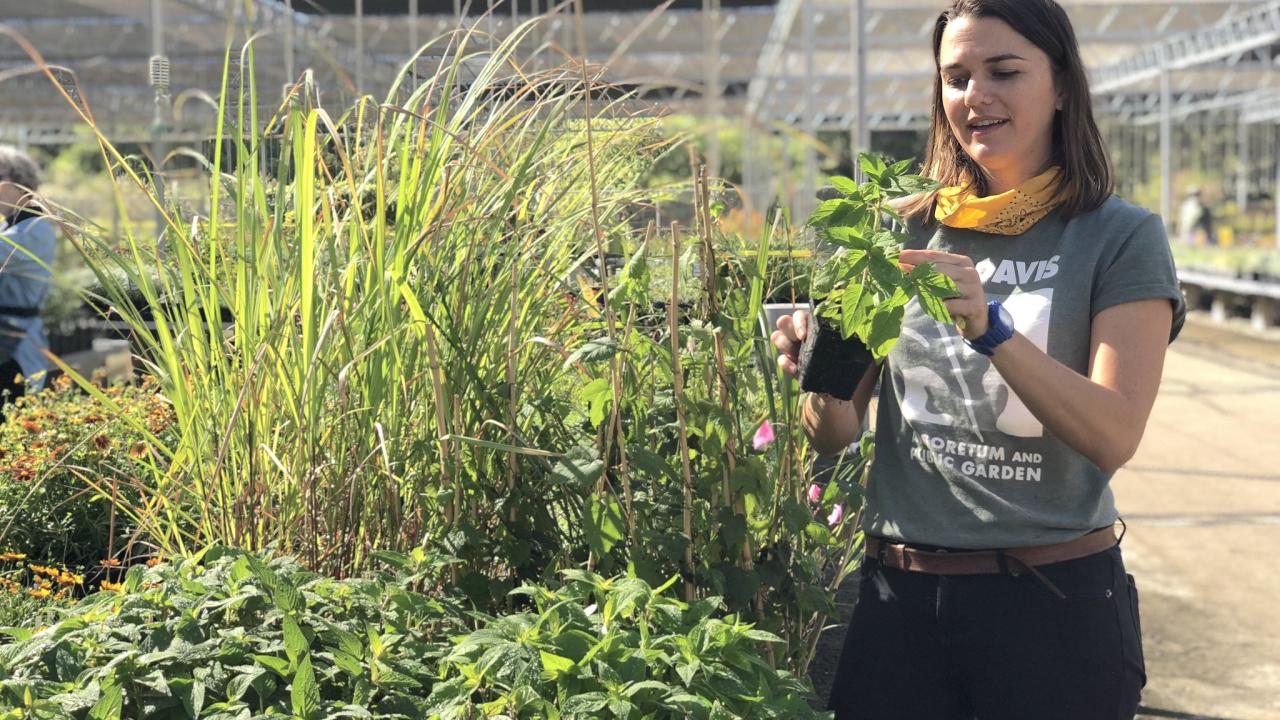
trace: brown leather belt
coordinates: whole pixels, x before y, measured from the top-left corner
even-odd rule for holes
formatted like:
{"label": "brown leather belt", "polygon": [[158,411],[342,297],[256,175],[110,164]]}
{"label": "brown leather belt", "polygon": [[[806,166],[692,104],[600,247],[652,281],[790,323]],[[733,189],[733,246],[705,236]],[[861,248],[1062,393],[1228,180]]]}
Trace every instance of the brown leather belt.
{"label": "brown leather belt", "polygon": [[1076,559],[1104,551],[1119,544],[1114,528],[1108,527],[1090,532],[1080,537],[1063,543],[995,550],[955,551],[927,551],[868,535],[865,540],[866,557],[876,559],[884,565],[906,571],[945,575],[1004,574],[1026,570],[1039,577],[1034,567]]}

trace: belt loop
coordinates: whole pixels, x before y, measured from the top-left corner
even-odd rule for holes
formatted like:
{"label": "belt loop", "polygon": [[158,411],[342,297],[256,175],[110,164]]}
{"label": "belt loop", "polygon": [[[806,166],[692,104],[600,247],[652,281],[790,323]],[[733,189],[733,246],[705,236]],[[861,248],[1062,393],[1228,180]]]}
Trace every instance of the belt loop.
{"label": "belt loop", "polygon": [[1117,516],[1117,521],[1121,524],[1122,528],[1119,538],[1117,538],[1116,544],[1119,545],[1122,541],[1124,536],[1127,531],[1127,525],[1121,516]]}
{"label": "belt loop", "polygon": [[998,568],[1001,574],[1009,574],[1009,570],[1006,555],[1004,549],[998,549],[995,551]]}

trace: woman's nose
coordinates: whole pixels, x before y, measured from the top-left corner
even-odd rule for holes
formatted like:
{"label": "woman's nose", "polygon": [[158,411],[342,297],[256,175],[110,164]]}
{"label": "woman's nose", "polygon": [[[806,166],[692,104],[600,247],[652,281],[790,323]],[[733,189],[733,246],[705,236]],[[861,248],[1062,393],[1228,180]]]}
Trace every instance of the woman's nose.
{"label": "woman's nose", "polygon": [[991,100],[984,87],[980,85],[977,79],[970,79],[965,92],[965,102],[968,107],[975,107],[984,106],[990,104]]}

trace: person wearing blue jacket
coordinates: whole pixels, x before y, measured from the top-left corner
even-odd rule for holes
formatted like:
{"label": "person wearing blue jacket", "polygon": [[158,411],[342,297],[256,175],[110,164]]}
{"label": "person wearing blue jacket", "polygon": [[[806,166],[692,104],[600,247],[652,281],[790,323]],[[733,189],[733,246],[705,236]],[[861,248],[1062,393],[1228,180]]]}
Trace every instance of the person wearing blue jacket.
{"label": "person wearing blue jacket", "polygon": [[41,312],[49,287],[57,234],[55,224],[39,201],[36,193],[40,181],[38,164],[27,154],[10,145],[0,145],[0,217],[4,218],[0,234],[0,421],[4,416],[4,406],[31,391],[39,390],[43,385],[48,365],[44,352],[47,346]]}

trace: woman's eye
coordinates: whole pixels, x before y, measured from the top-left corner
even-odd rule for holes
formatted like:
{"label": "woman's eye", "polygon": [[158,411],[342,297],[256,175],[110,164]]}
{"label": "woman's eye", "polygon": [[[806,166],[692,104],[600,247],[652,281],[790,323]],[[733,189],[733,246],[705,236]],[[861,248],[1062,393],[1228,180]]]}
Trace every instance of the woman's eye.
{"label": "woman's eye", "polygon": [[958,77],[946,78],[946,83],[949,87],[956,88],[962,88],[966,86],[968,82],[968,78]]}
{"label": "woman's eye", "polygon": [[1011,78],[1017,75],[1019,73],[1016,71],[996,71],[992,73],[992,76],[998,79],[1006,79]]}

